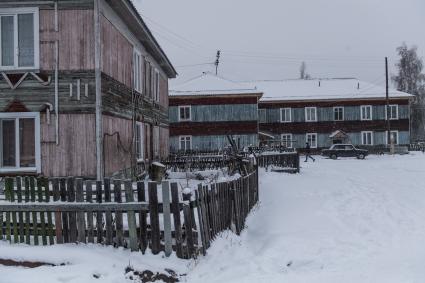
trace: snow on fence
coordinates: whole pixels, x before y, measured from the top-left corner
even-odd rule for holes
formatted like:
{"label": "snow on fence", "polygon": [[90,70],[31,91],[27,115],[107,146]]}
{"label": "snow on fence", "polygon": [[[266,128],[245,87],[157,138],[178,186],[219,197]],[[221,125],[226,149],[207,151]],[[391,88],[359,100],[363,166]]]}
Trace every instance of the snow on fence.
{"label": "snow on fence", "polygon": [[[135,190],[130,180],[83,181],[77,178],[55,178],[51,179],[28,177],[5,178],[5,201],[0,201],[0,239],[5,239],[12,243],[25,243],[29,245],[48,245],[68,243],[95,243],[129,248],[133,251],[146,251],[149,247],[154,255],[164,251],[167,257],[174,251],[179,258],[194,258],[200,253],[205,254],[211,243],[220,232],[233,229],[238,235],[244,227],[246,217],[258,200],[258,172],[254,171],[247,176],[231,181],[206,185],[200,184],[193,194],[180,191],[177,184],[164,181],[161,185],[155,182],[148,182],[146,199],[145,182],[137,182]],[[162,196],[162,202],[159,201],[158,195]]]}

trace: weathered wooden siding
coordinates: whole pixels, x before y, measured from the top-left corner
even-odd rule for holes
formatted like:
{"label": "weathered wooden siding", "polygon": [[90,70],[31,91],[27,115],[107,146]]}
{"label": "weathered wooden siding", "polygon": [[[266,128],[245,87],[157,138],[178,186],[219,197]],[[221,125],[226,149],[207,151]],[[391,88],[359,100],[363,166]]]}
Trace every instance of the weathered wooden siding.
{"label": "weathered wooden siding", "polygon": [[49,10],[40,10],[40,70],[54,70],[55,39],[59,41],[59,70],[94,70],[94,21],[93,10],[75,9],[67,9],[58,11],[59,32],[55,32],[54,17],[55,19],[55,11],[51,9]]}
{"label": "weathered wooden siding", "polygon": [[[237,121],[257,121],[258,117],[257,104],[226,104],[222,105],[191,105],[191,121],[194,122]],[[169,118],[171,123],[175,123],[178,122],[178,106],[171,106],[169,109]]]}
{"label": "weathered wooden siding", "polygon": [[[260,110],[260,123],[280,123],[280,108],[264,108]],[[360,120],[360,106],[344,106],[344,121],[353,121]],[[334,121],[334,113],[333,107],[317,107],[317,115],[318,121]],[[386,120],[385,111],[385,105],[376,105],[372,107],[372,120]],[[292,122],[305,122],[305,108],[291,108],[291,112]],[[409,105],[399,105],[399,119],[409,119]]]}
{"label": "weathered wooden siding", "polygon": [[132,147],[133,134],[132,121],[125,119],[104,115],[103,116],[104,146],[105,172],[105,176],[110,176],[112,174],[131,167],[131,160],[134,150]]}
{"label": "weathered wooden siding", "polygon": [[55,142],[55,127],[52,114],[50,124],[47,123],[45,114],[41,114],[41,156],[42,174],[46,176],[79,176],[94,177],[96,173],[96,165],[95,126],[95,114],[59,114],[59,146]]}
{"label": "weathered wooden siding", "polygon": [[[218,135],[216,136],[192,136],[192,149],[195,150],[205,151],[214,150],[221,150],[228,146],[229,144],[226,136],[222,135]],[[240,147],[251,146],[258,146],[258,134],[251,134],[249,135],[233,135],[233,137],[239,145]],[[179,136],[171,136],[170,139],[170,149],[173,153],[179,150]]]}
{"label": "weathered wooden siding", "polygon": [[132,70],[133,50],[133,46],[106,17],[102,15],[101,18],[101,51],[102,53],[101,70],[109,76],[126,85],[127,87],[132,88]]}

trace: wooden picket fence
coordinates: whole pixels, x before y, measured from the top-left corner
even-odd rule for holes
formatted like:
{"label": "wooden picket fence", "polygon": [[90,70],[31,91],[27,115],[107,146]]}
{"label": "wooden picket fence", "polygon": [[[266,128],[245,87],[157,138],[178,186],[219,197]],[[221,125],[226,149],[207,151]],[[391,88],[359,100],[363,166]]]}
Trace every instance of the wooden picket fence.
{"label": "wooden picket fence", "polygon": [[283,169],[287,172],[296,173],[300,173],[300,158],[299,153],[295,152],[291,153],[276,153],[278,152],[270,154],[262,154],[257,156],[257,163],[259,167],[266,168],[273,166],[279,167]]}
{"label": "wooden picket fence", "polygon": [[171,170],[174,172],[179,172],[211,170],[216,170],[224,167],[228,167],[231,162],[230,158],[224,155],[189,155],[184,156],[172,156],[165,159],[160,162],[165,165],[167,169]]}
{"label": "wooden picket fence", "polygon": [[[238,235],[242,231],[248,214],[258,201],[258,172],[254,171],[247,176],[231,181],[198,186],[194,193],[182,194],[177,183],[162,182],[161,186],[155,182],[148,182],[146,195],[145,182],[133,183],[129,180],[84,181],[77,178],[55,178],[51,179],[28,177],[5,178],[5,200],[0,202],[0,239],[5,239],[12,243],[25,243],[29,245],[49,245],[67,243],[95,243],[129,248],[133,251],[145,251],[149,248],[154,255],[164,251],[167,257],[174,251],[179,258],[192,258],[201,253],[205,254],[211,243],[221,232],[233,228]],[[162,202],[158,201],[161,196]]]}

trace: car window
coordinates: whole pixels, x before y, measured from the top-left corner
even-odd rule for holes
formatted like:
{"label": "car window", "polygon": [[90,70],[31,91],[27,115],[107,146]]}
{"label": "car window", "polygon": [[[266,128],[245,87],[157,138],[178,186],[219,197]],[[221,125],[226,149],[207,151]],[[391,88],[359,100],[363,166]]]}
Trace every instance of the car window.
{"label": "car window", "polygon": [[338,150],[344,149],[343,148],[343,146],[339,145],[334,145],[333,149]]}
{"label": "car window", "polygon": [[345,148],[345,150],[352,150],[353,148],[353,146],[351,145],[346,145]]}

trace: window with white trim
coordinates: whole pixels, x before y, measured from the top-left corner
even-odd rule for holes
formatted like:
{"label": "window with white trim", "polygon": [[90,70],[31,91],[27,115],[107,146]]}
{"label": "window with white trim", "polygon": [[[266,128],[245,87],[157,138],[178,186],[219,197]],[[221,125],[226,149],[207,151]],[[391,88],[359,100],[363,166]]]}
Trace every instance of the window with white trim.
{"label": "window with white trim", "polygon": [[0,168],[0,172],[40,172],[40,120],[38,112],[32,112],[18,113],[0,113],[0,153],[1,159]]}
{"label": "window with white trim", "polygon": [[0,70],[37,69],[39,68],[39,12],[38,8],[35,7],[31,8],[2,8],[0,11]]}
{"label": "window with white trim", "polygon": [[179,150],[186,151],[188,151],[192,149],[192,136],[179,136]]}
{"label": "window with white trim", "polygon": [[137,91],[141,93],[143,88],[142,87],[142,81],[143,83],[142,74],[142,57],[140,52],[136,50],[134,50],[133,55],[133,88]]}
{"label": "window with white trim", "polygon": [[280,108],[280,122],[285,123],[292,122],[291,108]]}
{"label": "window with white trim", "polygon": [[317,133],[307,133],[306,136],[306,142],[309,143],[311,148],[317,148]]}
{"label": "window with white trim", "polygon": [[385,106],[385,110],[386,116],[387,117],[387,114],[389,108],[389,116],[388,118],[391,120],[397,120],[399,119],[398,112],[398,105],[391,105],[387,106],[389,107]]}
{"label": "window with white trim", "polygon": [[361,108],[361,120],[372,120],[372,106],[370,105],[362,105]]}
{"label": "window with white trim", "polygon": [[160,130],[158,126],[154,126],[153,131],[153,153],[155,158],[160,158]]}
{"label": "window with white trim", "polygon": [[155,93],[154,98],[156,102],[159,102],[160,100],[160,75],[158,70],[155,70]]}
{"label": "window with white trim", "polygon": [[180,106],[178,107],[179,117],[179,121],[191,121],[191,107],[190,105],[188,106]]}
{"label": "window with white trim", "polygon": [[136,151],[136,155],[137,161],[143,161],[144,157],[144,127],[143,123],[139,122],[136,122],[135,144]]}
{"label": "window with white trim", "polygon": [[315,107],[305,107],[305,121],[308,122],[316,122],[317,120],[317,108]]}
{"label": "window with white trim", "polygon": [[281,134],[281,145],[288,148],[292,148],[292,134]]}
{"label": "window with white trim", "polygon": [[373,132],[371,131],[362,131],[361,134],[362,145],[373,145]]}
{"label": "window with white trim", "polygon": [[341,107],[337,106],[339,107],[335,107],[333,108],[334,116],[334,121],[343,121],[344,119],[344,107]]}
{"label": "window with white trim", "polygon": [[386,136],[387,144],[393,144],[398,145],[399,143],[399,132],[396,130],[392,131],[390,131],[391,135],[390,133],[390,141],[388,141],[388,131],[386,131]]}

